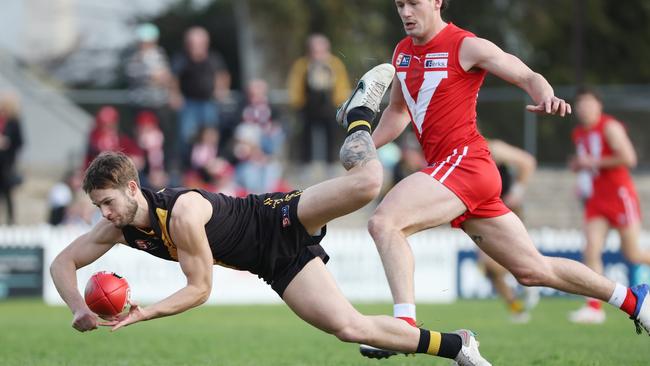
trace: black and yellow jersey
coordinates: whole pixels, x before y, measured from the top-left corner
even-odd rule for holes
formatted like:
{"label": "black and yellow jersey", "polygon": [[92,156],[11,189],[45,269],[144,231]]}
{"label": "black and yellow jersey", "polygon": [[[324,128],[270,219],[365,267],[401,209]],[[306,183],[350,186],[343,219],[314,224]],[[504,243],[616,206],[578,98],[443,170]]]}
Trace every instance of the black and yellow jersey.
{"label": "black and yellow jersey", "polygon": [[285,193],[270,193],[237,198],[198,189],[178,188],[167,188],[156,192],[146,189],[141,190],[147,201],[151,228],[144,229],[133,226],[125,226],[122,231],[128,246],[167,260],[178,261],[177,248],[173,241],[174,233],[170,231],[170,220],[173,215],[173,207],[179,196],[190,191],[197,192],[212,204],[213,211],[210,220],[204,225],[213,258],[214,263],[236,269],[249,271],[262,277],[269,283],[296,260],[296,255],[305,247],[326,261],[327,257],[318,244],[325,234],[325,227],[319,236],[311,237],[300,223],[297,216],[297,206],[302,190]]}

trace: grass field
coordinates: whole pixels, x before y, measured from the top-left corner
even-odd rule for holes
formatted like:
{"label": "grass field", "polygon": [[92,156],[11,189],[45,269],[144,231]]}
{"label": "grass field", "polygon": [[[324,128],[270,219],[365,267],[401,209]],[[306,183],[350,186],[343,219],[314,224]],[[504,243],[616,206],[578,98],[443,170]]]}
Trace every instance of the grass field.
{"label": "grass field", "polygon": [[[0,365],[156,365],[369,365],[380,366],[403,365],[448,365],[449,361],[420,355],[413,357],[400,356],[381,361],[364,359],[359,355],[356,345],[344,343],[307,325],[295,316],[284,306],[205,306],[177,316],[138,324],[111,334],[105,329],[83,334],[76,332],[70,327],[71,315],[65,307],[49,307],[35,300],[0,301]],[[566,322],[566,313],[580,305],[579,299],[544,299],[534,312],[532,321],[525,325],[508,324],[503,305],[495,300],[483,301],[460,301],[453,305],[419,305],[418,315],[428,328],[446,330],[468,327],[478,332],[483,355],[497,365],[650,365],[650,336],[636,336],[632,322],[619,312],[608,308],[608,319],[603,326],[578,326]],[[373,314],[390,313],[391,305],[359,305],[360,311]]]}

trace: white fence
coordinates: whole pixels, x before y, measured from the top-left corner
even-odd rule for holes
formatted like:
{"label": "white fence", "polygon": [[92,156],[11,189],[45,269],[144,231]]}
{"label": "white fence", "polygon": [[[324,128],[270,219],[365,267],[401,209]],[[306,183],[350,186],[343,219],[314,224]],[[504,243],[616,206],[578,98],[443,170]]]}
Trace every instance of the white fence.
{"label": "white fence", "polygon": [[[473,259],[473,244],[461,231],[444,228],[426,231],[409,238],[416,260],[416,272],[415,283],[418,302],[453,302],[458,296],[469,297],[487,297],[492,291]],[[391,302],[390,293],[379,257],[370,237],[364,229],[346,229],[332,228],[322,243],[331,257],[328,267],[346,296],[353,301],[366,302]],[[158,301],[185,285],[185,279],[177,264],[159,259],[142,252],[121,245],[114,248],[96,262],[78,271],[78,282],[81,292],[92,272],[103,270],[113,271],[126,277],[131,286],[133,299],[145,303]],[[58,253],[87,228],[54,228],[47,226],[34,227],[0,228],[0,248],[43,247],[43,296],[48,304],[63,304],[49,276],[49,265]],[[234,303],[273,303],[281,300],[264,282],[248,272],[237,271],[217,266],[214,270],[214,281],[209,303],[215,304]],[[531,231],[531,235],[541,251],[576,258],[583,243],[583,235],[577,230],[563,230],[541,229]],[[623,265],[615,261],[608,265],[609,275],[625,283],[632,273]],[[609,235],[605,252],[614,254],[618,249],[619,243],[616,235]],[[650,235],[644,232],[642,236],[642,246],[649,247]],[[0,264],[0,283],[6,274]]]}

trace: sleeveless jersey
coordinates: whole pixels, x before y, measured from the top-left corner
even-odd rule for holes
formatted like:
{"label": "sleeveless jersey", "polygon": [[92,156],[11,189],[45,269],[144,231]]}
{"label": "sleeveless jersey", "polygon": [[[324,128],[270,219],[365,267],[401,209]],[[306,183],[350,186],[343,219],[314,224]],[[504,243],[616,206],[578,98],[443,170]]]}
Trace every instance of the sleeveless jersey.
{"label": "sleeveless jersey", "polygon": [[467,72],[461,67],[459,60],[459,51],[463,38],[476,36],[450,23],[425,45],[414,45],[411,37],[407,37],[398,43],[393,56],[393,61],[404,98],[407,104],[413,127],[429,164],[443,159],[464,146],[475,146],[472,150],[487,150],[487,144],[478,131],[476,124],[476,106],[479,89],[487,72],[483,70]]}
{"label": "sleeveless jersey", "polygon": [[[602,114],[598,122],[593,126],[588,127],[580,126],[575,127],[572,133],[572,138],[576,147],[576,153],[581,156],[590,156],[597,159],[609,157],[613,155],[613,151],[606,139],[604,130],[608,123],[618,123],[613,117],[606,114]],[[591,187],[586,187],[587,193],[592,189],[591,194],[586,194],[588,196],[609,195],[609,191],[616,191],[620,186],[629,187],[633,187],[633,182],[627,167],[623,166],[617,166],[615,167],[601,168],[587,173],[587,177],[592,178],[586,183],[591,183]]]}

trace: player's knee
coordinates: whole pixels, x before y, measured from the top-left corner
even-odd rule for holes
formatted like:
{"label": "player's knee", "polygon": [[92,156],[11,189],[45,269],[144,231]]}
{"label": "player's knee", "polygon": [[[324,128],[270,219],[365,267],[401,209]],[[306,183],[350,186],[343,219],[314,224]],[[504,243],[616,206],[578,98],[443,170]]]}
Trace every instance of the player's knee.
{"label": "player's knee", "polygon": [[378,238],[382,237],[385,233],[397,230],[393,223],[394,221],[387,215],[385,215],[380,212],[375,212],[368,222],[368,230],[370,234],[375,240],[376,243],[379,243]]}
{"label": "player's knee", "polygon": [[383,176],[381,171],[377,171],[376,169],[369,169],[358,175],[357,183],[356,192],[361,195],[364,200],[371,201],[379,195],[382,183]]}
{"label": "player's knee", "polygon": [[550,277],[549,269],[545,265],[541,265],[536,267],[533,266],[529,267],[525,267],[515,270],[512,272],[515,277],[520,284],[524,286],[542,286],[547,285]]}
{"label": "player's knee", "polygon": [[365,338],[364,333],[362,329],[357,322],[349,322],[335,330],[333,333],[338,339],[344,342],[353,343],[365,343]]}

